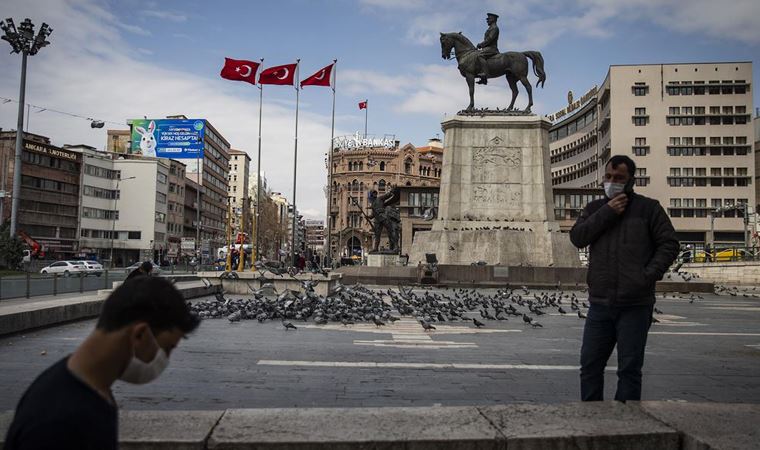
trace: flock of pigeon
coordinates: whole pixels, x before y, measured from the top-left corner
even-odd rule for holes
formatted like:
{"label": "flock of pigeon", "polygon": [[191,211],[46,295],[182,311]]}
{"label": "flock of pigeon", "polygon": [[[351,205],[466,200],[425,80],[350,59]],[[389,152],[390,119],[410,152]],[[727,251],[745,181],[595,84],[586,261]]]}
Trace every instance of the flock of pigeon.
{"label": "flock of pigeon", "polygon": [[215,299],[190,303],[191,308],[201,319],[213,319],[226,318],[231,322],[246,320],[256,320],[261,323],[274,320],[280,320],[286,329],[298,329],[294,323],[311,321],[316,324],[341,323],[346,326],[360,322],[373,323],[379,328],[404,316],[415,317],[426,331],[435,331],[434,323],[445,322],[456,322],[469,323],[479,328],[486,326],[487,321],[508,321],[510,316],[534,328],[544,327],[537,318],[555,310],[559,315],[574,314],[580,319],[585,319],[588,305],[579,300],[575,292],[568,293],[558,290],[531,294],[527,287],[500,289],[490,295],[474,289],[428,289],[416,292],[411,288],[401,286],[397,289],[370,289],[360,284],[349,286],[340,285],[327,297],[314,293],[315,281],[302,281],[300,292],[288,290],[278,294],[271,284],[255,290],[250,287],[253,297],[246,299],[229,299],[222,293],[216,293]]}

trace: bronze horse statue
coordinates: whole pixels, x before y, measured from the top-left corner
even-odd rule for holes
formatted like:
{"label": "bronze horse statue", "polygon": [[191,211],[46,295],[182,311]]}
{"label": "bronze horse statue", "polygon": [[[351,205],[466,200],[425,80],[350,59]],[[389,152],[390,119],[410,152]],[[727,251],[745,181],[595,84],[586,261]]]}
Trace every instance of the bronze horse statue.
{"label": "bronze horse statue", "polygon": [[[523,52],[507,52],[499,54],[487,59],[489,79],[505,75],[512,92],[512,100],[507,110],[512,111],[518,94],[517,81],[521,82],[527,91],[529,99],[525,112],[529,113],[533,104],[531,84],[528,80],[528,57],[532,60],[534,73],[538,78],[537,86],[543,87],[546,77],[543,58],[539,51],[527,51]],[[475,79],[481,72],[478,51],[471,41],[460,32],[441,33],[440,39],[443,59],[451,59],[451,52],[453,47],[460,73],[465,77],[469,88],[470,102],[466,110],[471,112],[474,108],[474,97]]]}

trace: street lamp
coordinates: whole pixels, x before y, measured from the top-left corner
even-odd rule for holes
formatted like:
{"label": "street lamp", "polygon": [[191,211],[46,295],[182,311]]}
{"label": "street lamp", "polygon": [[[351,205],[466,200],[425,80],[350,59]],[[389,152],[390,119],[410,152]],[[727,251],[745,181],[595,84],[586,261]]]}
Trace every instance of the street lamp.
{"label": "street lamp", "polygon": [[21,182],[21,167],[23,140],[23,130],[27,57],[35,54],[42,48],[50,44],[47,38],[53,31],[47,24],[43,23],[37,35],[34,35],[34,25],[29,18],[24,20],[17,29],[12,19],[8,18],[4,21],[0,21],[0,28],[3,32],[1,38],[9,43],[12,48],[12,53],[22,53],[22,59],[18,116],[16,132],[14,178],[13,177],[10,231],[10,236],[15,237],[16,231]]}
{"label": "street lamp", "polygon": [[116,184],[116,190],[114,198],[114,212],[112,220],[112,232],[110,238],[110,264],[112,269],[114,266],[113,255],[114,245],[114,241],[116,218],[117,213],[118,215],[118,201],[120,197],[120,193],[119,188],[120,182],[137,178],[134,176],[129,177],[117,179]]}

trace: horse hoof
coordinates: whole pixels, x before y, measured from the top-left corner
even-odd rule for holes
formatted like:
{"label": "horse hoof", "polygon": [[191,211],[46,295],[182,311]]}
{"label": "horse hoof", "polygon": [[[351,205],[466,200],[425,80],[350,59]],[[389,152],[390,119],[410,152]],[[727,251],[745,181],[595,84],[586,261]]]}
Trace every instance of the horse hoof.
{"label": "horse hoof", "polygon": [[531,113],[531,109],[532,108],[528,107],[523,111],[526,113]]}

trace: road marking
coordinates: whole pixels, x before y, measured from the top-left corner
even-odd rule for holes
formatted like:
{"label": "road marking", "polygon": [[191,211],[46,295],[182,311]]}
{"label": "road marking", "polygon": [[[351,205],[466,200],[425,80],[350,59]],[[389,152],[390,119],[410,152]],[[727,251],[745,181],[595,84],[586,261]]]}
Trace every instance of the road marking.
{"label": "road marking", "polygon": [[706,307],[702,309],[724,310],[742,311],[746,311],[755,312],[760,311],[760,307],[736,307],[726,306],[723,306],[719,307]]}
{"label": "road marking", "polygon": [[760,333],[741,333],[719,332],[671,332],[661,331],[659,332],[650,332],[647,334],[666,335],[685,335],[708,336],[760,336]]}
{"label": "road marking", "polygon": [[759,350],[760,350],[760,344],[755,344],[753,345],[745,345],[748,347],[753,348]]}
{"label": "road marking", "polygon": [[[259,360],[256,365],[279,366],[312,367],[351,368],[380,368],[403,369],[454,369],[477,370],[546,370],[569,371],[576,371],[580,370],[580,366],[570,365],[541,365],[519,364],[478,364],[456,363],[422,363],[400,362],[371,362],[367,361],[355,362],[349,362],[282,360]],[[611,366],[606,368],[607,371],[615,371],[616,367]]]}
{"label": "road marking", "polygon": [[347,331],[382,334],[391,334],[392,340],[354,340],[353,345],[382,347],[432,349],[478,348],[477,344],[472,342],[441,341],[433,340],[432,336],[439,335],[478,334],[522,332],[518,329],[494,329],[472,328],[463,325],[459,326],[445,325],[438,323],[434,324],[436,329],[426,333],[418,321],[405,317],[395,322],[391,322],[381,328],[371,324],[361,323],[350,326],[346,326],[334,324],[320,325],[303,325],[299,327],[335,331]]}

